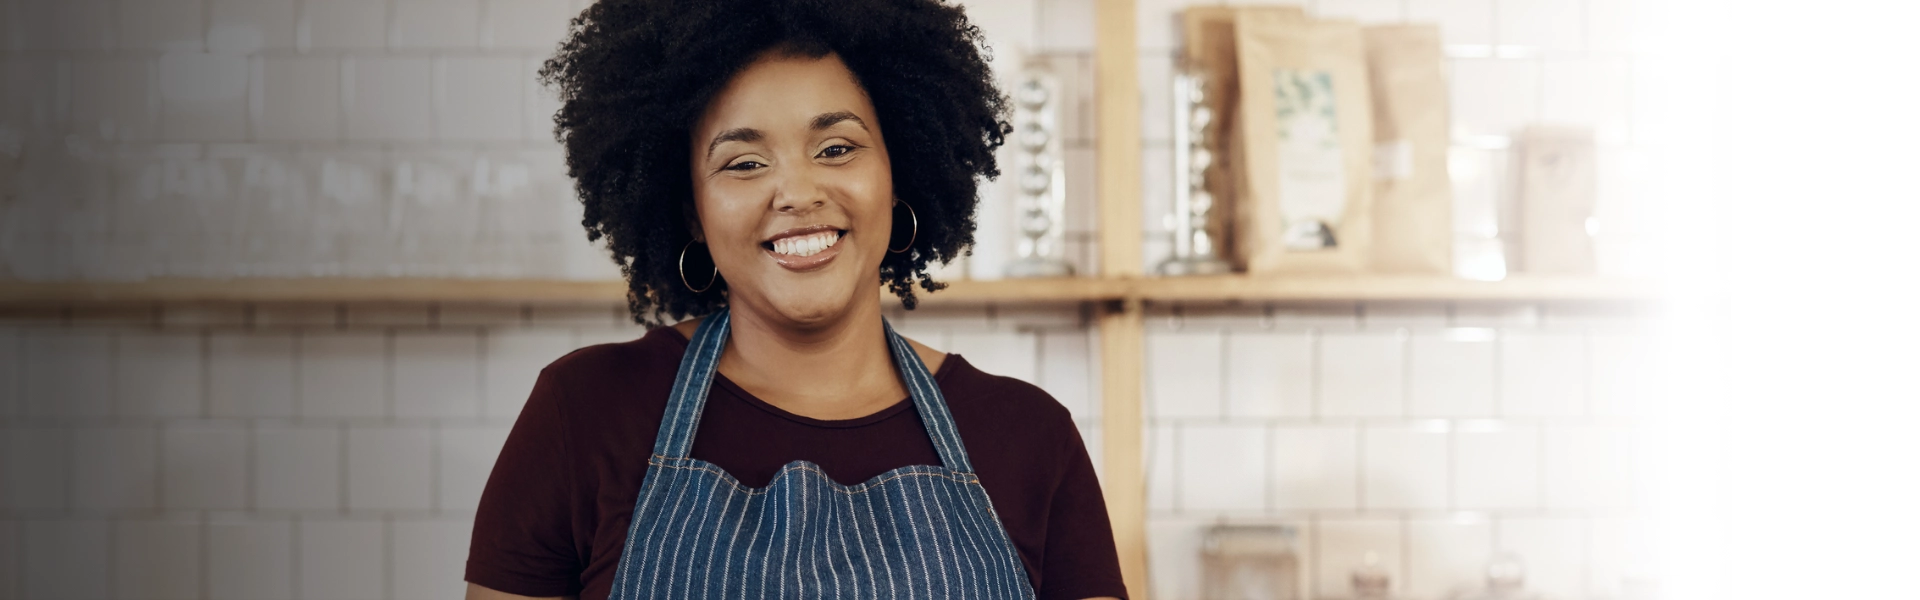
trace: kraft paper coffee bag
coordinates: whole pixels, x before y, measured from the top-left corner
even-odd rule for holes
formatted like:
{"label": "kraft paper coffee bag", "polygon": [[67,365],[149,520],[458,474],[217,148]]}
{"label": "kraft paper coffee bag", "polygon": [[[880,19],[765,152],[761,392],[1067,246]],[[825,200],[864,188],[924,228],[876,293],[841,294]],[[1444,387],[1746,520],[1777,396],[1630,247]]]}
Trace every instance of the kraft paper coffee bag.
{"label": "kraft paper coffee bag", "polygon": [[1206,77],[1205,96],[1201,103],[1211,111],[1212,119],[1207,146],[1214,158],[1204,175],[1207,189],[1214,201],[1210,222],[1204,225],[1224,257],[1232,254],[1236,195],[1236,179],[1240,129],[1237,125],[1239,92],[1234,29],[1235,13],[1245,11],[1270,12],[1288,18],[1305,18],[1301,8],[1289,6],[1252,7],[1197,6],[1186,8],[1183,14],[1185,68],[1190,72]]}
{"label": "kraft paper coffee bag", "polygon": [[1236,262],[1249,272],[1326,271],[1353,272],[1365,270],[1370,259],[1373,134],[1371,128],[1371,104],[1361,30],[1355,22],[1341,20],[1314,20],[1268,11],[1244,11],[1236,14],[1235,31],[1240,94],[1239,119],[1241,138],[1234,243]]}
{"label": "kraft paper coffee bag", "polygon": [[1431,25],[1368,26],[1364,31],[1372,97],[1373,133],[1373,189],[1371,269],[1378,272],[1445,275],[1452,271],[1453,231],[1451,213],[1452,193],[1448,170],[1449,108],[1439,27]]}
{"label": "kraft paper coffee bag", "polygon": [[1593,131],[1587,128],[1535,125],[1524,129],[1519,141],[1520,234],[1521,238],[1518,270],[1531,273],[1581,275],[1594,273],[1596,263],[1593,239],[1589,227],[1596,200],[1596,149]]}

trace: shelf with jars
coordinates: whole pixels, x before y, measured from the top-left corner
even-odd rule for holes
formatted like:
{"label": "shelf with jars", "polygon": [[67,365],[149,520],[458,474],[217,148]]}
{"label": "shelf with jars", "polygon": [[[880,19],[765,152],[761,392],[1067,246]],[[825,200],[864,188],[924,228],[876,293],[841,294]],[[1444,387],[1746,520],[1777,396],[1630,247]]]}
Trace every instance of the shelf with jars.
{"label": "shelf with jars", "polygon": [[[986,280],[953,280],[944,291],[918,294],[922,305],[1110,302],[1133,300],[1154,302],[1475,301],[1545,301],[1651,302],[1659,298],[1661,286],[1653,280],[1585,277],[1518,276],[1501,281],[1479,281],[1442,277],[1370,275],[1339,276],[1331,275],[1272,277],[1233,274],[1185,277],[1062,277]],[[515,304],[615,302],[625,296],[625,282],[590,280],[375,278],[361,279],[317,278],[244,278],[224,280],[192,279],[161,279],[125,282],[0,282],[0,304],[128,303],[417,302],[455,302]]]}

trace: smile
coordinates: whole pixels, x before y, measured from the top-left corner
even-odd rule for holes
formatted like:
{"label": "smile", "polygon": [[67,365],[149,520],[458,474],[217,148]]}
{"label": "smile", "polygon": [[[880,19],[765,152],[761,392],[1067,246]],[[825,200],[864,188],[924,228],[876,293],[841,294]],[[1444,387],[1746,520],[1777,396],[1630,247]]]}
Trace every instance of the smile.
{"label": "smile", "polygon": [[792,271],[808,271],[821,268],[839,254],[838,242],[849,232],[830,226],[820,225],[787,230],[762,243],[763,250],[779,265]]}

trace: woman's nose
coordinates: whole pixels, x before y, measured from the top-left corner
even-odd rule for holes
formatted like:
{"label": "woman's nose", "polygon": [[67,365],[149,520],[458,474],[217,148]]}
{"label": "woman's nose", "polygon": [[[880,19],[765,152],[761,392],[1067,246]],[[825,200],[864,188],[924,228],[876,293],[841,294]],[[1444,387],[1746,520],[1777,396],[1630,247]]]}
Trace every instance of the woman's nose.
{"label": "woman's nose", "polygon": [[804,165],[797,168],[787,170],[776,187],[773,202],[774,210],[785,213],[803,214],[823,206],[826,202],[826,196],[811,165]]}

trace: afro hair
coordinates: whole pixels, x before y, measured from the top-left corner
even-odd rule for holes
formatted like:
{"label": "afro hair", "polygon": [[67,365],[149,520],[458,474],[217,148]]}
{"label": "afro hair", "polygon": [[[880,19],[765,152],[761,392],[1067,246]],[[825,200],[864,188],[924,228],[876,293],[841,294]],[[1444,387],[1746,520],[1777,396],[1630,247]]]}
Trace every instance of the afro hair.
{"label": "afro hair", "polygon": [[692,237],[691,129],[711,101],[737,73],[767,51],[813,57],[835,55],[846,64],[872,102],[887,138],[895,195],[912,206],[919,226],[909,249],[884,257],[878,277],[909,309],[915,305],[914,280],[930,293],[946,286],[926,275],[929,264],[957,259],[973,243],[979,179],[999,176],[994,152],[1010,133],[1006,98],[995,85],[988,63],[990,49],[960,7],[933,0],[599,0],[572,20],[567,36],[539,72],[541,82],[557,91],[561,103],[553,132],[565,149],[567,168],[584,208],[583,222],[589,242],[602,239],[629,285],[628,306],[635,322],[655,324],[714,312],[726,304],[724,279],[698,293],[683,285],[678,257]]}

